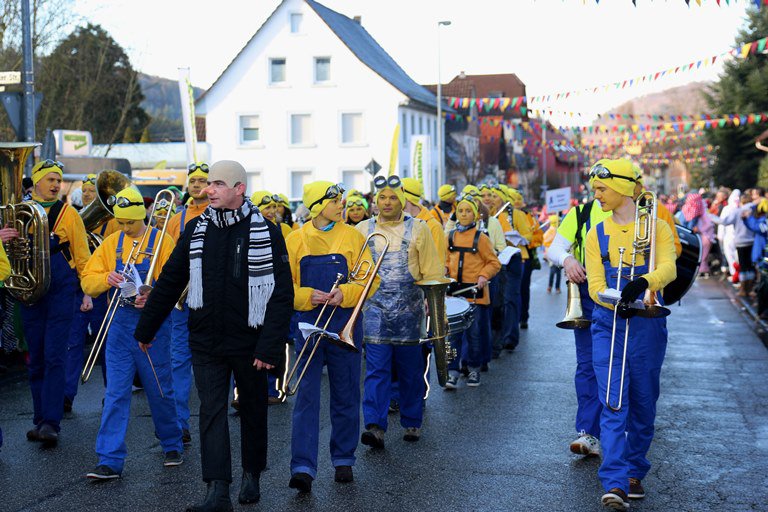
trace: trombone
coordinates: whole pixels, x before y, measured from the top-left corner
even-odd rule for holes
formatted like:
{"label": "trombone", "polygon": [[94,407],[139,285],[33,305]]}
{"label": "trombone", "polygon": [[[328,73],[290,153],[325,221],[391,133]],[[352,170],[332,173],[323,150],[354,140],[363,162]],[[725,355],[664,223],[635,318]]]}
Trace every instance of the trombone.
{"label": "trombone", "polygon": [[[321,341],[324,338],[335,345],[354,352],[360,352],[354,343],[353,332],[364,303],[370,291],[372,285],[390,245],[389,239],[381,233],[372,233],[367,237],[362,246],[348,277],[350,282],[358,282],[365,281],[364,287],[359,300],[355,306],[348,321],[337,337],[326,332],[336,311],[339,306],[334,306],[324,323],[322,329],[314,332],[308,336],[300,352],[285,381],[283,392],[288,396],[295,395],[308,367],[315,355]],[[365,250],[368,246],[369,241],[376,237],[384,238],[385,245],[376,263],[363,257]],[[291,382],[310,343],[310,338],[315,338],[311,350],[295,384],[291,387]],[[324,302],[313,327],[318,327],[329,303],[330,298]],[[345,276],[339,272],[331,289],[328,293],[332,293],[338,287]]]}
{"label": "trombone", "polygon": [[[142,254],[151,256],[150,266],[144,283],[136,290],[132,286],[122,290],[115,290],[109,303],[107,310],[81,374],[81,383],[85,384],[89,379],[105,341],[118,307],[131,301],[139,293],[144,293],[152,290],[152,278],[156,264],[160,246],[166,233],[167,221],[156,244],[157,249],[153,253],[148,246],[144,251],[140,250],[148,241],[149,235],[154,228],[147,226],[140,241],[134,240],[128,257],[121,273],[125,278],[129,278],[131,269]],[[157,193],[154,204],[157,205],[159,200],[163,194],[174,195],[170,190],[164,189]],[[156,375],[149,353],[146,352],[162,397],[163,392]],[[150,214],[150,219],[155,211],[156,205]],[[170,217],[170,208],[165,216]]]}

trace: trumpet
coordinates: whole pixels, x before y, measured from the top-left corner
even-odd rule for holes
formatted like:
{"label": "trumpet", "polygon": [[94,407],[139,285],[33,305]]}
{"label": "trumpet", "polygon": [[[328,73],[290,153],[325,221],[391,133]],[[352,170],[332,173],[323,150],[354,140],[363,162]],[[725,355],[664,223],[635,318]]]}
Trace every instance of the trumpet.
{"label": "trumpet", "polygon": [[[85,384],[89,379],[105,341],[118,307],[131,302],[138,293],[144,294],[152,290],[152,278],[159,253],[159,249],[166,232],[167,222],[156,243],[157,250],[152,251],[152,248],[148,247],[142,252],[141,248],[148,242],[149,235],[154,228],[147,226],[140,241],[134,240],[125,265],[121,273],[127,280],[130,275],[130,270],[142,254],[151,256],[150,264],[145,281],[137,290],[133,287],[128,286],[121,290],[116,290],[113,294],[108,306],[107,310],[81,374],[81,383]],[[170,190],[163,189],[155,196],[155,205],[163,194],[174,195]],[[147,355],[154,373],[154,367],[147,351]],[[158,385],[162,397],[163,392],[158,380]],[[170,217],[170,210],[165,214]],[[154,213],[154,206],[150,218]]]}
{"label": "trumpet", "polygon": [[[354,329],[372,285],[390,245],[389,240],[386,236],[380,233],[372,233],[365,240],[348,276],[350,282],[365,282],[360,298],[354,308],[347,323],[337,337],[326,332],[338,306],[334,306],[324,323],[322,329],[314,332],[308,336],[304,345],[301,350],[284,383],[283,392],[289,396],[296,394],[306,371],[316,352],[323,337],[335,345],[350,351],[359,352],[354,342],[353,335]],[[364,253],[369,243],[375,237],[382,237],[386,243],[376,263],[364,258]],[[290,384],[312,339],[315,338],[311,350],[295,384],[291,388]],[[326,299],[319,313],[314,327],[318,327],[330,301]],[[339,285],[345,276],[339,273],[329,293],[333,292]]]}

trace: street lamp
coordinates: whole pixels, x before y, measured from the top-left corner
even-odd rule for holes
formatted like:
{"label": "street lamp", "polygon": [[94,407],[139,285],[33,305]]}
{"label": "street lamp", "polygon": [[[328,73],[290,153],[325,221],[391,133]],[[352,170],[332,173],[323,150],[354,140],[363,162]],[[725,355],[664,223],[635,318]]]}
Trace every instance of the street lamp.
{"label": "street lamp", "polygon": [[437,48],[438,60],[437,99],[437,160],[438,164],[437,171],[437,180],[439,184],[445,183],[445,178],[443,174],[443,134],[442,111],[441,103],[442,101],[442,93],[441,74],[440,69],[441,65],[440,50],[440,26],[450,26],[452,21],[446,20],[442,21],[438,21],[437,28]]}

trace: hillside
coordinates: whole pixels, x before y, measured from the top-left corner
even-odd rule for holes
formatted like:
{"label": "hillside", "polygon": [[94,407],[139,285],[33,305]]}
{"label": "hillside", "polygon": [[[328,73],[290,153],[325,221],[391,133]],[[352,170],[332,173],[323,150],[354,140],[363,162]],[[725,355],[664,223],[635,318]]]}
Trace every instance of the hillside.
{"label": "hillside", "polygon": [[[145,99],[140,105],[153,118],[149,126],[150,138],[152,142],[171,141],[182,141],[184,136],[181,120],[181,102],[179,93],[178,82],[175,80],[139,73],[139,83]],[[200,88],[194,88],[195,99],[205,91]]]}
{"label": "hillside", "polygon": [[680,114],[693,115],[705,113],[709,110],[702,94],[711,84],[711,82],[693,82],[693,83],[632,99],[603,114],[603,121],[596,124],[606,124],[605,121],[609,114],[656,114],[667,115],[672,114],[676,115]]}

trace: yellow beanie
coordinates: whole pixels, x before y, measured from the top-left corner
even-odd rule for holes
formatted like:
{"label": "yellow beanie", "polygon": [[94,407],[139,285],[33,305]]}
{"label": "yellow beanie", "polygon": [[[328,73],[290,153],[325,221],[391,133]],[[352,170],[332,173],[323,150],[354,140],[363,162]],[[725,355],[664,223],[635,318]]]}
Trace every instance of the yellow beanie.
{"label": "yellow beanie", "polygon": [[508,196],[513,206],[519,203],[523,202],[523,197],[521,193],[515,189],[509,187],[508,192]]}
{"label": "yellow beanie", "polygon": [[279,203],[286,207],[290,208],[290,202],[288,198],[285,194],[280,193],[276,195],[278,195],[280,199]]}
{"label": "yellow beanie", "polygon": [[418,180],[414,178],[409,178],[402,179],[402,184],[405,195],[407,200],[415,204],[419,204],[419,202],[423,195],[423,184]]}
{"label": "yellow beanie", "polygon": [[463,204],[467,204],[471,207],[473,211],[475,216],[476,221],[479,216],[479,209],[477,203],[469,196],[464,195],[456,206],[458,210],[459,205]]}
{"label": "yellow beanie", "polygon": [[328,189],[336,184],[329,181],[314,181],[303,186],[303,197],[302,199],[304,206],[310,210],[311,218],[316,218],[325,208],[327,202],[331,200],[331,198],[322,199],[326,194]]}
{"label": "yellow beanie", "polygon": [[[268,206],[276,201],[272,198],[273,194],[271,192],[264,190],[260,190],[262,191],[257,191],[252,194],[250,198],[252,203],[256,206],[260,208]],[[270,198],[270,201],[262,204],[265,198]]]}
{"label": "yellow beanie", "polygon": [[591,178],[591,185],[594,186],[594,182],[599,182],[623,196],[633,197],[636,183],[636,178],[635,167],[632,162],[626,159],[617,159],[613,160],[607,159],[601,159],[592,167],[594,168],[599,165],[606,168],[611,174],[618,177],[600,178],[596,176]]}
{"label": "yellow beanie", "polygon": [[491,189],[492,193],[499,197],[502,201],[503,202],[509,202],[509,200],[508,196],[504,190],[502,185],[497,185]]}
{"label": "yellow beanie", "polygon": [[203,162],[196,162],[190,165],[188,169],[190,168],[194,168],[194,171],[188,173],[188,180],[194,177],[199,177],[208,178],[208,165]]}
{"label": "yellow beanie", "polygon": [[57,161],[48,160],[44,160],[36,163],[32,170],[32,176],[33,184],[35,185],[44,177],[48,174],[54,172],[63,178],[63,164]]}
{"label": "yellow beanie", "polygon": [[167,212],[170,206],[172,216],[176,210],[176,205],[174,201],[169,201],[165,198],[163,198],[155,204],[154,215],[155,217],[163,215]]}
{"label": "yellow beanie", "polygon": [[83,183],[83,187],[87,186],[85,185],[91,186],[95,188],[96,187],[97,179],[97,174],[95,174],[91,173],[86,176],[86,178]]}
{"label": "yellow beanie", "polygon": [[473,185],[469,184],[464,187],[462,191],[462,195],[468,195],[466,194],[472,195],[479,196],[480,192],[478,188]]}
{"label": "yellow beanie", "polygon": [[440,200],[448,202],[454,200],[456,196],[456,189],[454,185],[446,184],[440,186],[438,190],[438,195]]}
{"label": "yellow beanie", "polygon": [[[143,198],[139,192],[133,188],[126,188],[117,193],[115,197],[116,201],[113,207],[114,216],[118,219],[133,220],[144,220],[147,214],[146,211]],[[130,203],[126,206],[122,208],[119,204],[121,197],[127,199]]]}
{"label": "yellow beanie", "polygon": [[392,188],[388,186],[382,189],[378,190],[374,198],[374,201],[377,202],[380,194],[382,190],[389,189],[394,191],[402,206],[404,207],[406,202],[405,194],[402,187]]}

